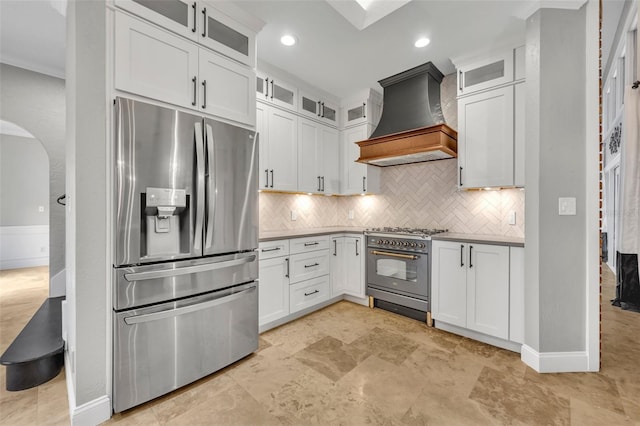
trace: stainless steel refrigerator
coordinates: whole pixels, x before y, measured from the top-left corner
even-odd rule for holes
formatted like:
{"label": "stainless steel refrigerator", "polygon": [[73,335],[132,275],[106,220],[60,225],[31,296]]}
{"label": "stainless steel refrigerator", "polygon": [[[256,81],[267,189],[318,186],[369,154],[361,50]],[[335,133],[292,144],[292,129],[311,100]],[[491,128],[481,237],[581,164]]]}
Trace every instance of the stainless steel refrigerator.
{"label": "stainless steel refrigerator", "polygon": [[258,345],[258,259],[256,250],[258,246],[258,144],[255,132],[207,118],[124,98],[115,98],[115,162],[114,179],[115,235],[113,295],[113,410],[119,412],[154,398],[207,375],[255,351]]}

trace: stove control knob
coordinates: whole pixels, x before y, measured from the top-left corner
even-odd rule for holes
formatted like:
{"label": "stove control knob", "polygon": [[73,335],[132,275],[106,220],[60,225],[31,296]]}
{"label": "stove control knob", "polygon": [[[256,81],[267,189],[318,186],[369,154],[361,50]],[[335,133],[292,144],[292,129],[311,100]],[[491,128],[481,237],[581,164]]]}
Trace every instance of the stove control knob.
{"label": "stove control knob", "polygon": [[403,242],[402,244],[403,246],[407,246],[410,244],[407,242]]}
{"label": "stove control knob", "polygon": [[410,245],[412,248],[416,247],[416,243],[410,243]]}
{"label": "stove control knob", "polygon": [[420,243],[419,246],[419,248],[424,248],[427,246],[423,243]]}
{"label": "stove control knob", "polygon": [[384,241],[380,239],[375,242],[378,244],[382,244],[383,242]]}
{"label": "stove control knob", "polygon": [[389,240],[385,240],[384,239],[383,244],[389,244]]}

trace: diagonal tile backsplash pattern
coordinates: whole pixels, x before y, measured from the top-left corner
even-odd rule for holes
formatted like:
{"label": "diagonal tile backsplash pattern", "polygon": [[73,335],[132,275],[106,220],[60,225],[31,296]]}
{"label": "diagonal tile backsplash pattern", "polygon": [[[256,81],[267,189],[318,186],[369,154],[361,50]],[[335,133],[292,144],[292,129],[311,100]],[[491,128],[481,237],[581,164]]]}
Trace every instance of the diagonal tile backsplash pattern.
{"label": "diagonal tile backsplash pattern", "polygon": [[[382,169],[380,195],[343,197],[313,196],[298,194],[260,193],[260,229],[266,231],[329,226],[357,226],[368,227],[389,226],[443,228],[456,232],[524,237],[524,206],[525,194],[523,190],[513,189],[494,191],[457,191],[457,161],[453,159],[388,167]],[[516,225],[508,225],[508,218],[511,211],[516,213]],[[290,219],[290,210],[296,210],[298,217],[295,222]],[[349,209],[354,211],[354,220],[348,220]]]}

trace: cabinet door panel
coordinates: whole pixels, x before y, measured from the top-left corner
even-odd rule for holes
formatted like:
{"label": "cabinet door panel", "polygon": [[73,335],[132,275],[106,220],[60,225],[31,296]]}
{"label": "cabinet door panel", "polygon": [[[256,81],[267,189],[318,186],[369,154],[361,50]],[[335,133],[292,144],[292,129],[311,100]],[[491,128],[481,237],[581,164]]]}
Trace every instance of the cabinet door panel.
{"label": "cabinet door panel", "polygon": [[467,188],[512,186],[514,182],[514,129],[513,110],[514,88],[510,86],[460,99],[458,103],[460,130],[458,134],[459,148],[459,165],[462,169],[460,176],[460,186]]}
{"label": "cabinet door panel", "polygon": [[187,108],[194,108],[197,102],[194,80],[198,73],[198,48],[195,44],[127,15],[120,13],[116,13],[115,20],[115,89],[126,91]]}
{"label": "cabinet door panel", "polygon": [[504,339],[509,339],[509,247],[477,244],[469,244],[469,264],[467,276],[468,289],[467,298],[467,328],[483,333]]}
{"label": "cabinet door panel", "polygon": [[330,275],[331,279],[331,296],[334,297],[343,294],[345,289],[346,272],[345,269],[345,237],[337,237],[331,239],[331,271]]}
{"label": "cabinet door panel", "polygon": [[455,242],[434,241],[432,246],[433,252],[432,263],[432,313],[434,319],[462,327],[466,327],[467,319],[466,315],[467,311],[466,255],[467,245]]}
{"label": "cabinet door panel", "polygon": [[339,143],[339,134],[337,130],[321,124],[320,153],[321,151],[321,174],[323,178],[322,183],[322,192],[326,194],[336,194],[340,192]]}
{"label": "cabinet door panel", "polygon": [[255,125],[256,115],[255,88],[256,80],[254,71],[211,52],[201,49],[199,63],[200,77],[203,93],[200,109],[205,112],[252,126]]}
{"label": "cabinet door panel", "polygon": [[320,176],[320,169],[319,164],[321,160],[319,152],[320,125],[309,120],[302,118],[299,120],[298,133],[298,190],[301,191],[315,193],[321,191]]}
{"label": "cabinet door panel", "polygon": [[510,247],[510,274],[509,311],[509,340],[519,343],[524,343],[524,282],[525,278],[524,267],[524,247]]}
{"label": "cabinet door panel", "polygon": [[364,257],[362,251],[362,237],[345,237],[344,254],[345,264],[344,268],[346,277],[345,280],[344,293],[357,297],[364,298],[365,296],[364,273]]}
{"label": "cabinet door panel", "polygon": [[289,314],[289,298],[290,292],[288,279],[286,278],[287,268],[287,257],[280,257],[260,261],[259,272],[259,324],[262,325],[281,318]]}
{"label": "cabinet door panel", "polygon": [[269,165],[268,161],[269,157],[269,146],[268,123],[268,116],[269,112],[268,107],[258,102],[256,104],[256,130],[258,134],[259,150],[260,157],[259,158],[259,189],[268,189],[270,184],[269,177]]}
{"label": "cabinet door panel", "polygon": [[297,191],[298,162],[297,149],[297,122],[298,118],[293,114],[273,108],[271,108],[268,117],[269,147],[268,162],[270,166],[269,171],[271,181],[269,189],[285,191]]}
{"label": "cabinet door panel", "polygon": [[366,140],[368,136],[367,131],[369,127],[365,124],[360,126],[345,130],[343,133],[344,165],[345,175],[345,188],[342,192],[345,194],[359,194],[365,192],[366,187],[367,165],[356,162],[360,155],[360,149],[356,142]]}
{"label": "cabinet door panel", "polygon": [[502,54],[489,57],[482,61],[460,67],[458,71],[458,96],[468,94],[493,87],[513,81],[514,77],[514,51],[511,49]]}
{"label": "cabinet door panel", "polygon": [[[247,65],[253,69],[255,66],[255,34],[249,29],[235,20],[219,9],[213,6],[213,3],[202,3],[198,18],[200,21],[199,37],[200,43],[228,57]],[[221,4],[228,8],[233,6]]]}
{"label": "cabinet door panel", "polygon": [[166,0],[162,1],[146,0],[115,0],[115,5],[160,26],[197,42],[198,37],[195,19],[197,13],[195,2],[180,0]]}
{"label": "cabinet door panel", "polygon": [[293,284],[290,287],[291,296],[290,297],[290,312],[294,313],[322,302],[330,298],[330,288],[329,275],[324,276]]}
{"label": "cabinet door panel", "polygon": [[520,187],[525,187],[525,83],[515,84],[514,101],[515,108],[514,109],[514,185]]}

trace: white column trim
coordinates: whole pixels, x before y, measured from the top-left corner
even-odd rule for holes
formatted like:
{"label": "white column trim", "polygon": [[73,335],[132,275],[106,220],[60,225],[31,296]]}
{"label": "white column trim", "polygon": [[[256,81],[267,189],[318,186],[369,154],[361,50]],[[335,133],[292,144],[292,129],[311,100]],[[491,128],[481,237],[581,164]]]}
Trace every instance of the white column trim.
{"label": "white column trim", "polygon": [[521,350],[521,360],[530,367],[539,373],[553,373],[576,372],[583,372],[588,371],[588,367],[590,359],[586,351],[564,352],[544,352],[540,353],[528,346],[523,344]]}
{"label": "white column trim", "polygon": [[68,352],[65,350],[65,370],[69,407],[69,415],[71,426],[92,426],[100,424],[110,419],[112,411],[110,398],[107,394],[98,398],[76,407],[74,386],[73,381],[72,374],[69,374],[71,365],[68,358]]}

